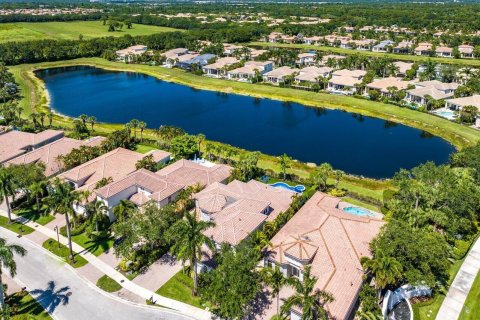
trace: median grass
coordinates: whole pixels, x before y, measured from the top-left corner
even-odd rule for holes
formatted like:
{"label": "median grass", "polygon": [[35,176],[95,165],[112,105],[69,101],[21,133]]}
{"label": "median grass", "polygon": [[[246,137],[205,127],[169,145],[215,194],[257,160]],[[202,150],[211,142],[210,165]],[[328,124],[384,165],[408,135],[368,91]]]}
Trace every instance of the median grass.
{"label": "median grass", "polygon": [[424,62],[429,59],[435,62],[445,64],[453,64],[461,66],[469,66],[480,67],[480,60],[476,59],[468,59],[464,58],[458,59],[450,58],[432,57],[404,54],[385,53],[369,51],[363,51],[352,49],[348,49],[336,47],[314,45],[302,44],[272,43],[260,42],[252,42],[247,44],[247,45],[265,48],[273,47],[306,50],[315,50],[327,53],[350,55],[356,54],[369,57],[389,57],[395,60],[417,62]]}
{"label": "median grass", "polygon": [[165,32],[179,31],[178,29],[163,27],[137,24],[133,24],[132,28],[128,29],[125,25],[121,30],[113,32],[108,32],[108,25],[103,25],[103,21],[83,21],[61,22],[30,22],[8,23],[0,24],[0,42],[19,41],[27,41],[48,39],[63,40],[78,40],[81,34],[84,39],[88,39],[100,37],[110,37],[108,36],[118,37],[126,35],[139,36]]}
{"label": "median grass", "polygon": [[2,227],[9,230],[14,232],[20,235],[26,235],[31,233],[35,230],[18,222],[14,221],[11,223],[8,222],[8,218],[6,217],[0,216],[0,227]]}
{"label": "median grass", "polygon": [[75,262],[73,264],[70,260],[69,255],[69,251],[68,247],[63,245],[64,244],[58,244],[56,240],[51,239],[47,239],[42,245],[42,247],[46,249],[61,258],[67,263],[71,265],[72,267],[77,268],[81,267],[87,264],[89,262],[86,260],[77,253],[74,253],[74,258]]}
{"label": "median grass", "polygon": [[180,301],[200,308],[204,308],[203,307],[200,302],[200,299],[197,295],[196,297],[192,296],[193,284],[193,280],[188,274],[181,270],[170,279],[160,288],[155,292],[162,296]]}
{"label": "median grass", "polygon": [[468,295],[461,313],[458,320],[471,320],[480,319],[480,272],[478,272]]}
{"label": "median grass", "polygon": [[7,296],[6,298],[6,302],[10,309],[10,320],[48,320],[52,319],[46,310],[26,291],[20,291]]}
{"label": "median grass", "polygon": [[103,290],[110,293],[118,291],[122,289],[122,286],[117,282],[111,278],[106,275],[103,275],[102,277],[98,279],[96,285]]}

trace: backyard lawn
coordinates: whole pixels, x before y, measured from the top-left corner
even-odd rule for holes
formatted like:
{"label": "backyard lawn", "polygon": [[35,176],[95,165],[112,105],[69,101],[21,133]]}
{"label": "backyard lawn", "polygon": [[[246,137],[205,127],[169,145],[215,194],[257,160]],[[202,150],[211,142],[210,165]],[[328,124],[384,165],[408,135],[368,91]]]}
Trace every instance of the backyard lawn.
{"label": "backyard lawn", "polygon": [[15,221],[10,224],[8,222],[8,218],[1,216],[0,217],[0,227],[3,227],[18,234],[25,235],[29,234],[35,231],[31,228]]}
{"label": "backyard lawn", "polygon": [[24,291],[20,291],[10,295],[6,298],[6,302],[10,308],[11,315],[10,320],[43,320],[52,319],[50,315],[45,310],[28,292]]}
{"label": "backyard lawn", "polygon": [[122,287],[119,283],[114,280],[106,275],[105,275],[98,279],[96,286],[107,292],[114,292],[118,291],[123,288]]}
{"label": "backyard lawn", "polygon": [[[37,223],[41,225],[45,225],[55,219],[52,215],[45,214],[41,213],[36,210],[36,205],[34,205],[26,208],[24,208],[18,209],[14,211],[15,214],[22,217]],[[46,207],[44,206],[41,208],[43,209]]]}
{"label": "backyard lawn", "polygon": [[78,268],[83,266],[87,264],[89,262],[86,260],[77,253],[74,253],[75,262],[74,264],[70,263],[69,255],[69,251],[68,247],[61,244],[58,244],[56,240],[51,239],[47,239],[43,244],[43,247],[64,260],[64,261],[68,263],[75,268]]}
{"label": "backyard lawn", "polygon": [[84,248],[89,252],[96,256],[99,256],[113,247],[114,241],[113,237],[97,240],[90,239],[84,232],[78,235],[72,236],[72,241],[76,243]]}
{"label": "backyard lawn", "polygon": [[459,319],[460,320],[471,320],[480,319],[480,271],[477,275],[468,295],[461,313]]}
{"label": "backyard lawn", "polygon": [[191,277],[182,270],[181,270],[164,284],[161,288],[156,291],[156,293],[162,296],[180,301],[200,308],[204,308],[203,307],[200,302],[200,298],[192,296],[193,285],[193,281]]}
{"label": "backyard lawn", "polygon": [[179,31],[173,28],[134,24],[131,30],[125,27],[120,31],[108,32],[108,27],[103,25],[103,21],[74,21],[72,22],[32,22],[6,23],[0,24],[0,42],[15,41],[25,41],[46,39],[67,40],[78,40],[80,33],[86,39],[98,37],[102,37],[113,36],[117,37],[125,35],[138,36],[171,31]]}

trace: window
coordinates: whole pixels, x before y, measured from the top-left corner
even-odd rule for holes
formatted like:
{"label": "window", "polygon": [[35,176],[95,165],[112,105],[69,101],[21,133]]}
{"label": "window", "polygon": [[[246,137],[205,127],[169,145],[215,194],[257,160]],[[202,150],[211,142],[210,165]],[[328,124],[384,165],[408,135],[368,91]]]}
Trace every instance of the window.
{"label": "window", "polygon": [[291,270],[292,276],[297,277],[297,279],[300,275],[300,270],[297,268],[293,266],[291,266]]}

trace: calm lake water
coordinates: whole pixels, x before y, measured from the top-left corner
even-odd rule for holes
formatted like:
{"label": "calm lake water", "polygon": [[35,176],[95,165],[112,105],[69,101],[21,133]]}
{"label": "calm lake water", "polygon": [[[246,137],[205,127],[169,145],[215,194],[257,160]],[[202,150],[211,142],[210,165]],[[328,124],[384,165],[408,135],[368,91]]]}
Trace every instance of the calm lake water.
{"label": "calm lake water", "polygon": [[91,67],[69,67],[38,71],[37,76],[44,80],[50,94],[53,109],[62,114],[75,117],[81,114],[94,115],[100,122],[125,123],[134,118],[145,121],[151,129],[164,125],[172,125],[180,127],[192,134],[204,133],[208,139],[219,141],[250,150],[256,150],[273,155],[287,154],[298,160],[317,163],[328,162],[335,168],[351,173],[376,178],[390,177],[401,168],[410,168],[430,160],[438,164],[447,161],[450,153],[455,150],[449,143],[420,130],[382,120],[341,111],[307,107],[299,104],[200,90],[159,80],[153,77],[136,73],[108,71]]}

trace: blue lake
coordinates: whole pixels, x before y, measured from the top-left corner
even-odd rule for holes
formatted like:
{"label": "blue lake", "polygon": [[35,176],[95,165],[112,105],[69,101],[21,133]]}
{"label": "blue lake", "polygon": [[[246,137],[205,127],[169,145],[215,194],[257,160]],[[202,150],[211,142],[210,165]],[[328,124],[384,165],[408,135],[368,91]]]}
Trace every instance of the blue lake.
{"label": "blue lake", "polygon": [[73,117],[83,114],[92,115],[102,122],[125,123],[134,118],[145,121],[150,128],[157,128],[161,125],[172,125],[180,127],[192,134],[204,133],[208,139],[223,142],[253,151],[257,150],[267,154],[278,155],[285,153],[300,161],[317,163],[328,162],[335,168],[351,173],[376,178],[390,177],[401,168],[408,169],[427,161],[433,161],[438,164],[446,162],[454,147],[445,141],[420,130],[378,119],[340,111],[308,107],[298,104],[202,90],[159,80],[153,77],[137,73],[108,71],[91,67],[67,67],[38,71],[37,76],[43,79],[50,94],[52,107],[56,112]]}

